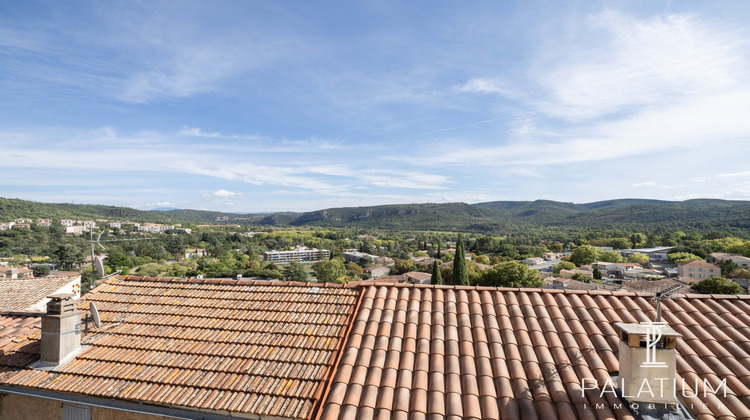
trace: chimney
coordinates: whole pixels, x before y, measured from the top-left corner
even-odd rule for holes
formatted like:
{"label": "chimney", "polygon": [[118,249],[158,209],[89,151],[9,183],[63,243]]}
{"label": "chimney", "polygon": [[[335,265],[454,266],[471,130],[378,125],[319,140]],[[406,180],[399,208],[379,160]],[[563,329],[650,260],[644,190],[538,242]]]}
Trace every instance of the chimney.
{"label": "chimney", "polygon": [[77,310],[77,306],[72,294],[58,294],[47,297],[51,300],[47,303],[47,312],[42,318],[41,359],[42,364],[51,365],[59,365],[67,362],[77,355],[81,348],[81,312]]}
{"label": "chimney", "polygon": [[675,376],[676,372],[676,355],[675,351],[677,339],[682,336],[665,323],[661,322],[651,322],[636,324],[626,324],[620,323],[614,324],[620,329],[619,356],[619,376],[617,383],[624,398],[631,402],[661,404],[676,404]]}

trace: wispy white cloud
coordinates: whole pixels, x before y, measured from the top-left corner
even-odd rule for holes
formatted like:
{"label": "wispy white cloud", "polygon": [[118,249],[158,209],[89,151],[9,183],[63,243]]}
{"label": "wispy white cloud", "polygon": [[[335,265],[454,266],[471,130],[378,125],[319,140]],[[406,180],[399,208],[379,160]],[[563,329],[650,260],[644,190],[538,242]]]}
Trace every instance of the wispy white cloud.
{"label": "wispy white cloud", "polygon": [[619,112],[630,112],[641,107],[673,104],[681,98],[707,94],[733,87],[744,72],[739,49],[742,44],[736,33],[716,25],[706,24],[691,16],[673,14],[641,19],[617,11],[607,11],[590,17],[576,37],[574,45],[559,45],[544,52],[537,61],[532,76],[541,87],[547,99],[539,104],[540,109],[549,115],[575,121],[604,116]]}
{"label": "wispy white cloud", "polygon": [[210,198],[217,198],[224,199],[236,197],[241,197],[243,194],[226,190],[222,189],[210,193],[204,194],[205,197]]}

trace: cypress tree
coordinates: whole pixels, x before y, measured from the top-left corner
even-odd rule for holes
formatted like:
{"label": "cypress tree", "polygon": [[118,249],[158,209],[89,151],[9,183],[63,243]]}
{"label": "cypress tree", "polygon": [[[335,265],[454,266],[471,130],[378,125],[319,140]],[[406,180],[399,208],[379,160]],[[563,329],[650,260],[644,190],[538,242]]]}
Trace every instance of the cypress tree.
{"label": "cypress tree", "polygon": [[437,247],[437,254],[435,258],[437,259],[441,259],[441,252],[440,243],[438,240]]}
{"label": "cypress tree", "polygon": [[468,270],[465,258],[465,248],[462,235],[459,234],[456,247],[456,252],[453,264],[453,284],[458,285],[469,285]]}
{"label": "cypress tree", "polygon": [[438,265],[438,260],[436,259],[433,264],[433,267],[431,280],[431,284],[436,285],[441,285],[443,284],[441,271]]}

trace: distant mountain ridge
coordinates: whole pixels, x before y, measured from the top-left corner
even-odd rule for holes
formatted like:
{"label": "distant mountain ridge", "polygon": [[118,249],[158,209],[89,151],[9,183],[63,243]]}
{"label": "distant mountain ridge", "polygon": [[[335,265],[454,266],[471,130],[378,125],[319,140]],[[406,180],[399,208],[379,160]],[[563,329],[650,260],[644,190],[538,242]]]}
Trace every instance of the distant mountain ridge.
{"label": "distant mountain ridge", "polygon": [[750,201],[735,201],[712,199],[697,199],[682,201],[670,201],[647,199],[619,199],[580,204],[547,200],[525,201],[497,201],[473,204],[459,203],[431,203],[332,208],[302,213],[288,212],[266,213],[230,213],[185,209],[155,210],[149,211],[113,206],[59,203],[43,203],[14,199],[0,198],[0,222],[23,218],[111,219],[161,223],[236,224],[287,226],[350,227],[417,230],[454,230],[487,231],[518,230],[527,227],[602,227],[639,225],[674,229],[689,228],[705,231],[715,229],[741,230],[750,233]]}

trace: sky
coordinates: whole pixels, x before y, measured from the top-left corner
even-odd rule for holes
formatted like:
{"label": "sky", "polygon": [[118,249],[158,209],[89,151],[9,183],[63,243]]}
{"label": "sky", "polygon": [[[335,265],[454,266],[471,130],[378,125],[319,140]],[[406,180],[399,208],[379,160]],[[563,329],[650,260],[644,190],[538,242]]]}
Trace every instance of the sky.
{"label": "sky", "polygon": [[546,199],[578,203],[620,198],[690,199],[699,198],[750,200],[750,3],[743,1],[491,1],[487,2],[167,1],[0,1],[0,196],[38,201],[119,205],[143,209],[186,208],[239,212],[298,211],[381,204]]}

